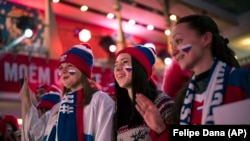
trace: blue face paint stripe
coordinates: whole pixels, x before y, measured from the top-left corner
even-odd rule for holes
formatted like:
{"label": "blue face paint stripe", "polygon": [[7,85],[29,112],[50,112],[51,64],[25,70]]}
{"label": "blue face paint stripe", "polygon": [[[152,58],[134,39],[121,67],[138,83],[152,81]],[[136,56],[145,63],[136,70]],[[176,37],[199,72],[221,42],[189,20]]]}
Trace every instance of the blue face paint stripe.
{"label": "blue face paint stripe", "polygon": [[72,75],[76,73],[76,70],[68,70],[68,73]]}
{"label": "blue face paint stripe", "polygon": [[132,66],[125,66],[125,68],[124,66],[125,70],[130,71],[132,71]]}
{"label": "blue face paint stripe", "polygon": [[189,52],[191,50],[192,46],[189,44],[185,45],[180,48],[185,52]]}

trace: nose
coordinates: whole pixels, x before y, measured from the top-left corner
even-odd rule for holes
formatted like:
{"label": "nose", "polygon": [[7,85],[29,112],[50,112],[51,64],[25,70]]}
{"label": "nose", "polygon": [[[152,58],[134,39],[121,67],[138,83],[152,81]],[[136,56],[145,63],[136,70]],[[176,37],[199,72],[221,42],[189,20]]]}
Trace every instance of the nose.
{"label": "nose", "polygon": [[66,68],[68,67],[64,67],[60,69],[59,70],[59,76],[60,76],[65,73],[66,73],[68,69]]}
{"label": "nose", "polygon": [[176,45],[172,44],[172,55],[173,57],[177,55],[179,51],[178,50]]}
{"label": "nose", "polygon": [[117,71],[121,71],[122,69],[122,65],[120,64],[118,64],[116,65],[114,70]]}

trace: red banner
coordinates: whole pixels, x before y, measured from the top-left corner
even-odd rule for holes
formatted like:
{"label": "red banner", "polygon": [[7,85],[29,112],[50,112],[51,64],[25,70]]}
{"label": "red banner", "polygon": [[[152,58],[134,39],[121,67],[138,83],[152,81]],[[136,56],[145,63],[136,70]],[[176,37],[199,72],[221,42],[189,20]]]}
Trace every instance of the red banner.
{"label": "red banner", "polygon": [[[11,99],[15,99],[18,98],[18,93],[20,89],[20,84],[19,80],[24,77],[27,76],[29,80],[29,84],[32,90],[33,89],[39,84],[54,84],[58,86],[60,86],[59,76],[58,75],[58,71],[57,60],[46,60],[45,58],[37,57],[30,57],[26,55],[22,55],[18,54],[16,55],[9,53],[0,53],[0,99],[5,98]],[[93,70],[92,76],[96,81],[99,84],[104,87],[106,87],[111,83],[113,82],[113,77],[112,70],[109,68],[94,67]]]}

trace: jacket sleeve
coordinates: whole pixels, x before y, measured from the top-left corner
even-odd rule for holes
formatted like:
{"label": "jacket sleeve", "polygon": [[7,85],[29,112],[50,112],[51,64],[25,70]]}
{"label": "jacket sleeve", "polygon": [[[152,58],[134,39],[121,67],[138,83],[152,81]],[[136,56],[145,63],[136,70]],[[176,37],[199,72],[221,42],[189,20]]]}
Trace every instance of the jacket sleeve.
{"label": "jacket sleeve", "polygon": [[172,107],[174,103],[174,102],[169,96],[164,93],[160,93],[156,98],[156,101],[155,99],[154,103],[158,109],[164,122],[165,122],[166,128],[164,132],[160,134],[158,134],[151,129],[149,133],[149,135],[152,140],[153,141],[168,141],[168,134],[169,118],[170,114],[172,111]]}
{"label": "jacket sleeve", "polygon": [[97,118],[95,132],[95,140],[97,141],[101,141],[103,140],[108,141],[112,141],[112,136],[113,118],[115,110],[115,107],[114,102],[109,96],[109,95],[103,92],[101,92],[98,98]]}
{"label": "jacket sleeve", "polygon": [[38,141],[42,140],[46,126],[47,120],[49,115],[48,114],[44,114],[41,118],[38,117],[38,113],[36,108],[32,105],[26,115],[25,121],[22,127],[22,139],[25,140],[34,140]]}
{"label": "jacket sleeve", "polygon": [[229,102],[241,100],[246,98],[250,98],[250,70],[239,68],[237,68],[233,70],[229,76],[226,86],[226,88],[225,92],[227,96],[226,99],[224,96],[224,103],[228,103]]}

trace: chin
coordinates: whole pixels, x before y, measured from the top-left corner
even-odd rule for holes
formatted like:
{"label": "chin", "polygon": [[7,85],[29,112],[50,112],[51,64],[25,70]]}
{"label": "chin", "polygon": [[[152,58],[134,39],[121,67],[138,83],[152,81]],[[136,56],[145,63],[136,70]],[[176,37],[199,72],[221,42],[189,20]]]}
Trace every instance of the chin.
{"label": "chin", "polygon": [[119,87],[124,88],[126,88],[126,84],[122,83],[118,83]]}
{"label": "chin", "polygon": [[179,64],[179,65],[182,70],[186,70],[189,69],[187,65],[185,64]]}
{"label": "chin", "polygon": [[123,84],[119,84],[119,87],[124,88],[124,85]]}
{"label": "chin", "polygon": [[71,86],[69,84],[65,83],[63,83],[63,86],[67,88],[68,89],[70,89]]}

